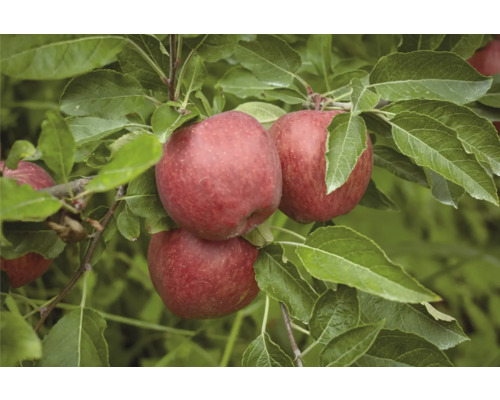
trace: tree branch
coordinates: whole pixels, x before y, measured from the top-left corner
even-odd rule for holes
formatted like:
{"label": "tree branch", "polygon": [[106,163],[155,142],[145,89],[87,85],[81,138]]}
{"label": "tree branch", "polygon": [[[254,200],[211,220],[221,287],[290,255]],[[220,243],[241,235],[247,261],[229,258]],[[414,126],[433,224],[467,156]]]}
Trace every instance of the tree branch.
{"label": "tree branch", "polygon": [[176,101],[175,88],[175,80],[176,72],[178,64],[177,49],[177,39],[175,34],[170,34],[170,68],[169,81],[168,79],[169,85],[169,101]]}
{"label": "tree branch", "polygon": [[293,333],[292,328],[292,324],[288,312],[284,303],[280,302],[281,312],[282,310],[283,317],[287,331],[291,346],[295,356],[295,360],[298,367],[303,367],[303,365],[301,357],[301,352],[296,343]]}
{"label": "tree branch", "polygon": [[118,189],[113,203],[101,222],[102,230],[96,230],[92,240],[86,253],[83,262],[71,280],[56,298],[50,303],[46,309],[40,309],[41,317],[34,330],[38,331],[54,308],[58,305],[71,290],[78,281],[85,271],[90,270],[91,266],[91,261],[103,232],[109,223],[120,201],[118,200],[125,195],[126,189],[126,185],[122,185]]}
{"label": "tree branch", "polygon": [[71,182],[57,185],[37,190],[40,192],[45,192],[50,194],[55,197],[60,198],[71,197],[71,193],[75,196],[84,191],[85,185],[93,179],[93,177],[84,177],[86,178],[81,178]]}

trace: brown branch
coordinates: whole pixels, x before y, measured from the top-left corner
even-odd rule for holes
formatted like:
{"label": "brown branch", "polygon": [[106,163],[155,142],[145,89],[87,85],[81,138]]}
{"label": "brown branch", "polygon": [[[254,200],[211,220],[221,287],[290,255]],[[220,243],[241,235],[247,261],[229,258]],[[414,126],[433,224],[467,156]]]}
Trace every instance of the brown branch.
{"label": "brown branch", "polygon": [[85,178],[81,178],[71,182],[57,185],[37,190],[40,192],[45,192],[50,194],[57,198],[61,198],[70,197],[72,193],[75,196],[84,191],[85,185],[94,177],[87,177]]}
{"label": "brown branch", "polygon": [[103,229],[95,231],[93,238],[85,255],[83,262],[71,280],[55,299],[48,305],[46,309],[40,310],[41,313],[41,317],[36,326],[34,331],[38,331],[54,308],[56,307],[71,290],[78,281],[85,271],[91,270],[91,261],[100,239],[104,230],[109,223],[120,201],[119,199],[125,195],[126,189],[126,184],[119,187],[113,203],[101,222]]}
{"label": "brown branch", "polygon": [[176,72],[178,64],[177,51],[177,39],[175,34],[170,34],[170,70],[168,84],[169,82],[169,101],[176,101],[175,90],[175,80]]}
{"label": "brown branch", "polygon": [[295,361],[298,367],[303,367],[303,365],[301,357],[301,352],[297,345],[293,334],[290,317],[284,303],[280,302],[280,305],[288,335],[289,339],[293,352],[295,356]]}

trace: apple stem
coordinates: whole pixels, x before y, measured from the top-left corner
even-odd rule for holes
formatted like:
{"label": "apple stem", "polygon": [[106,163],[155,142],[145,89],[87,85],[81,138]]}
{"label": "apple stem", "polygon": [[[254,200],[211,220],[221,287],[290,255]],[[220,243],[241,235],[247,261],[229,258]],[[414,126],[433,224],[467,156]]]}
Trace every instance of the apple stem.
{"label": "apple stem", "polygon": [[91,261],[103,232],[109,223],[120,201],[120,198],[124,196],[126,191],[126,184],[119,187],[113,203],[101,222],[102,230],[94,232],[92,240],[85,255],[83,262],[71,280],[55,299],[47,306],[45,310],[41,310],[41,317],[36,326],[34,331],[38,331],[53,310],[64,298],[68,294],[84,273],[90,269],[91,265]]}
{"label": "apple stem", "polygon": [[293,333],[291,320],[286,307],[284,303],[280,302],[280,305],[288,335],[293,352],[295,356],[295,361],[298,367],[303,367],[301,356],[301,352],[296,343]]}

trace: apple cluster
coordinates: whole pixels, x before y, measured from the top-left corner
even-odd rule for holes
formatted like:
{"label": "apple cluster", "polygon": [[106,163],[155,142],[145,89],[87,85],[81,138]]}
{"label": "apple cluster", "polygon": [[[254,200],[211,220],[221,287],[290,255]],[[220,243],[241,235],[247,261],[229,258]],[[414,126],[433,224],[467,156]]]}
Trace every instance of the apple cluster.
{"label": "apple cluster", "polygon": [[287,114],[277,120],[268,131],[253,117],[240,111],[227,111],[176,131],[164,145],[164,153],[155,170],[158,193],[164,208],[179,227],[167,232],[159,232],[152,236],[148,252],[148,265],[153,284],[168,309],[180,317],[200,319],[220,317],[236,311],[249,304],[259,293],[253,265],[258,256],[258,249],[241,237],[268,218],[278,209],[298,222],[327,221],[339,215],[348,213],[358,204],[368,185],[372,169],[372,146],[367,133],[367,146],[345,184],[328,195],[325,181],[326,165],[325,154],[328,124],[339,111],[319,111],[305,110]]}

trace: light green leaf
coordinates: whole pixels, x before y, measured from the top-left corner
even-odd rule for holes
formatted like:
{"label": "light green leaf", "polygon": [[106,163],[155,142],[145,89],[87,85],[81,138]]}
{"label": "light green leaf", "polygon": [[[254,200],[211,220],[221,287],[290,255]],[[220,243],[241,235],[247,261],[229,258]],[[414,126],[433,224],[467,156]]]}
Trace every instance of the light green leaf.
{"label": "light green leaf", "polygon": [[207,71],[202,58],[197,54],[195,53],[192,58],[188,62],[188,64],[184,66],[184,75],[182,81],[184,87],[186,91],[186,98],[189,94],[202,88],[205,79],[207,75]]}
{"label": "light green leaf", "polygon": [[243,367],[293,367],[293,361],[277,344],[272,341],[267,333],[263,333],[250,343],[243,355],[242,363]]}
{"label": "light green leaf", "polygon": [[325,156],[326,160],[326,173],[325,180],[327,188],[327,194],[331,193],[335,190],[340,187],[347,181],[357,162],[359,157],[367,147],[367,138],[366,127],[363,119],[358,115],[354,115],[351,113],[340,113],[334,116],[327,129],[328,133]]}
{"label": "light green leaf", "polygon": [[95,178],[87,184],[86,190],[90,192],[102,192],[110,190],[120,185],[127,183],[144,172],[159,161],[163,154],[162,145],[155,136],[147,134],[142,134],[132,141],[125,144],[116,152],[111,162],[103,167]]}
{"label": "light green leaf", "polygon": [[410,333],[406,333],[395,330],[382,330],[371,347],[364,356],[357,360],[356,366],[369,367],[449,367],[453,366],[445,354],[435,346],[419,336]]}
{"label": "light green leaf", "polygon": [[140,221],[138,217],[130,211],[127,205],[119,215],[117,219],[117,227],[119,231],[127,240],[132,241],[136,241],[140,234]]}
{"label": "light green leaf", "polygon": [[125,118],[111,119],[107,119],[96,117],[71,117],[66,120],[73,135],[76,143],[78,146],[103,139],[119,131],[131,123]]}
{"label": "light green leaf", "polygon": [[455,131],[447,127],[437,120],[424,115],[411,112],[403,112],[398,114],[390,120],[394,139],[401,152],[407,155],[418,165],[430,168],[452,182],[461,186],[474,198],[488,201],[498,206],[498,198],[493,180],[476,160],[474,156],[466,153],[461,142],[456,136]]}
{"label": "light green leaf", "polygon": [[425,187],[429,187],[424,170],[420,167],[416,165],[406,156],[388,146],[380,145],[375,145],[373,148],[373,155],[374,165],[384,168],[400,178],[408,181],[417,183]]}
{"label": "light green leaf", "polygon": [[391,104],[391,105],[384,107],[385,111],[396,113],[407,111],[426,115],[435,119],[455,131],[459,139],[461,140],[466,151],[475,154],[478,160],[489,164],[495,174],[500,176],[500,139],[496,130],[486,118],[481,117],[469,108],[455,104],[450,102],[425,100],[410,100]]}
{"label": "light green leaf", "polygon": [[388,196],[378,189],[374,181],[371,178],[363,196],[358,204],[365,207],[381,210],[390,211],[398,211],[398,207]]}
{"label": "light green leaf", "polygon": [[480,103],[490,107],[500,108],[500,74],[495,74],[493,77],[493,83],[490,89],[486,94],[486,95],[482,97],[478,100]]}
{"label": "light green leaf", "polygon": [[375,88],[382,98],[391,101],[414,99],[446,100],[461,104],[471,102],[484,96],[491,85],[491,79],[480,74],[469,64],[459,56],[453,53],[426,51],[418,51],[407,53],[395,53],[381,58],[370,74],[370,87]]}
{"label": "light green leaf", "polygon": [[352,364],[370,349],[384,325],[384,321],[380,321],[379,323],[362,325],[351,329],[333,338],[324,348],[320,354],[320,365],[328,367],[346,367]]}
{"label": "light green leaf", "polygon": [[216,87],[220,87],[225,92],[233,94],[238,97],[244,99],[250,97],[261,97],[264,90],[268,90],[274,87],[262,82],[255,77],[253,73],[241,67],[235,67],[228,70],[222,78],[217,83]]}
{"label": "light green leaf", "polygon": [[307,43],[307,54],[315,68],[317,74],[324,82],[326,88],[329,92],[331,90],[330,81],[330,75],[332,71],[333,60],[332,43],[332,36],[328,34],[314,34],[309,36]]}
{"label": "light green leaf", "polygon": [[239,35],[229,34],[224,35],[211,34],[209,35],[202,35],[201,38],[191,39],[186,40],[186,44],[195,50],[202,58],[208,62],[213,62],[230,57],[232,55],[239,40]]}
{"label": "light green leaf", "polygon": [[445,350],[456,346],[461,343],[469,340],[456,321],[437,320],[434,316],[427,311],[426,307],[418,304],[408,304],[390,301],[364,293],[358,292],[358,296],[361,309],[361,320],[366,323],[372,323],[385,318],[385,327],[388,329],[394,329],[418,335],[430,342],[439,348]]}
{"label": "light green leaf", "polygon": [[180,113],[172,106],[168,104],[164,104],[157,108],[152,117],[151,123],[152,125],[153,131],[162,143],[165,143],[173,132],[179,128],[185,123],[199,116],[199,114],[195,111],[186,114]]}
{"label": "light green leaf", "polygon": [[106,322],[100,314],[90,309],[84,309],[80,308],[70,312],[62,317],[52,328],[43,340],[43,354],[41,362],[41,367],[96,367],[109,366],[108,355],[108,346],[104,336],[104,331],[106,327]]}
{"label": "light green leaf", "polygon": [[0,180],[0,192],[1,220],[6,221],[41,221],[54,214],[60,209],[62,205],[60,201],[49,194],[35,191],[30,185],[18,185],[16,181],[12,179],[2,177]]}
{"label": "light green leaf", "polygon": [[351,113],[356,114],[373,109],[378,103],[380,99],[380,96],[372,91],[366,86],[362,83],[361,79],[355,78],[351,81],[352,95],[351,93],[352,108]]}
{"label": "light green leaf", "polygon": [[82,116],[91,115],[111,119],[115,119],[128,114],[137,112],[145,107],[146,103],[146,95],[145,91],[137,80],[129,75],[125,75],[115,71],[109,70],[98,70],[73,78],[68,84],[61,98],[61,110],[68,115],[77,116]]}
{"label": "light green leaf", "polygon": [[246,102],[248,103],[243,103],[237,106],[235,109],[236,110],[244,112],[254,117],[267,129],[280,117],[287,113],[281,108],[277,106],[270,103],[260,102]]}
{"label": "light green leaf", "polygon": [[38,147],[43,154],[43,159],[47,165],[53,172],[62,177],[66,183],[74,164],[74,158],[76,146],[74,138],[67,123],[58,112],[52,111],[48,111],[46,117],[42,124],[42,129],[38,143]]}
{"label": "light green leaf", "polygon": [[36,153],[36,149],[31,142],[24,140],[16,140],[10,150],[7,158],[5,161],[5,166],[10,169],[17,169],[19,161],[30,157]]}
{"label": "light green leaf", "polygon": [[318,295],[300,275],[296,267],[291,263],[284,260],[283,250],[280,245],[272,244],[260,250],[259,255],[254,265],[257,282],[261,290],[265,291],[268,295],[276,300],[286,304],[291,316],[303,322],[307,322],[311,315],[313,307]]}
{"label": "light green leaf", "polygon": [[428,302],[424,302],[423,304],[428,313],[436,320],[439,321],[443,321],[450,322],[455,321],[457,320],[453,317],[448,315],[441,312],[435,308],[429,303]]}
{"label": "light green leaf", "polygon": [[126,43],[124,38],[117,36],[101,36],[91,35],[87,36],[75,35],[4,35],[0,36],[1,44],[1,69],[3,74],[22,79],[62,79],[81,74],[106,65],[115,60],[116,56],[124,47]]}
{"label": "light green leaf", "polygon": [[8,367],[19,366],[19,363],[25,360],[32,360],[39,359],[42,354],[42,347],[40,339],[34,330],[21,315],[8,311],[0,311],[0,367]]}
{"label": "light green leaf", "polygon": [[273,35],[258,35],[256,40],[249,42],[239,42],[236,48],[235,56],[242,65],[249,70],[254,73],[257,78],[263,82],[276,87],[288,87],[292,84],[295,74],[300,67],[302,62],[299,54],[287,43],[282,39]]}
{"label": "light green leaf", "polygon": [[327,292],[323,293],[316,303],[309,324],[311,335],[321,343],[326,344],[332,339],[342,333],[358,325],[360,317],[360,313],[357,295],[355,289],[343,285],[339,285],[337,291],[328,290]]}
{"label": "light green leaf", "polygon": [[465,193],[465,190],[460,186],[446,179],[441,175],[427,168],[426,171],[431,188],[431,192],[434,198],[443,204],[453,206],[454,208],[458,208],[458,204],[461,199]]}
{"label": "light green leaf", "polygon": [[342,226],[333,226],[320,228],[311,233],[304,244],[297,247],[296,252],[310,274],[319,279],[343,284],[392,300],[403,302],[416,303],[439,300],[439,296],[426,289],[410,276],[399,266],[390,261],[385,254],[373,241],[349,228]]}

